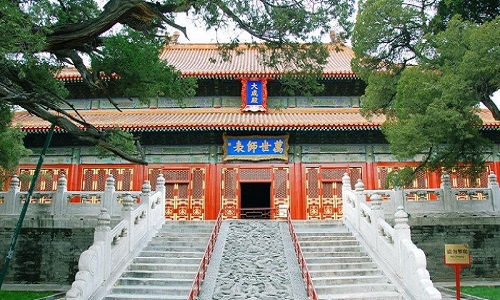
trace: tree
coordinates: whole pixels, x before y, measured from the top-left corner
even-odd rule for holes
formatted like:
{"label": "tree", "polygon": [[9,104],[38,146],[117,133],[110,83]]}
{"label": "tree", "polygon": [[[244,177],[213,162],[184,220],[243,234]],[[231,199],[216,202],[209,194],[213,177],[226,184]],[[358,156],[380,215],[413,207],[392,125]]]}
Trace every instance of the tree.
{"label": "tree", "polygon": [[[94,0],[42,0],[38,1],[22,0],[0,0],[0,106],[3,124],[10,125],[12,109],[19,107],[58,126],[83,141],[100,146],[131,162],[146,164],[144,157],[138,157],[132,147],[125,148],[121,146],[125,141],[129,146],[134,137],[117,130],[99,130],[87,122],[78,114],[72,114],[65,99],[69,95],[63,83],[54,79],[54,75],[62,68],[69,65],[76,67],[85,82],[96,95],[105,96],[114,104],[113,98],[109,91],[110,81],[124,97],[136,97],[144,102],[157,97],[170,97],[179,99],[193,95],[196,85],[195,80],[181,77],[178,71],[159,59],[159,50],[164,46],[166,29],[173,28],[187,35],[186,29],[175,23],[175,15],[180,13],[187,14],[201,22],[206,29],[214,28],[220,30],[233,26],[251,34],[256,39],[248,47],[267,48],[265,60],[268,65],[281,68],[286,73],[314,74],[325,61],[327,53],[319,41],[322,34],[329,32],[332,26],[344,28],[346,35],[350,30],[351,24],[348,19],[353,11],[353,0],[328,1],[266,0],[253,1],[217,0],[175,0],[153,1],[129,0],[109,0],[101,9]],[[237,35],[230,42],[220,47],[222,52],[233,47],[239,42]],[[18,129],[10,141],[19,145],[23,138]],[[0,156],[6,156],[6,149],[0,148]],[[11,130],[11,126],[2,126],[0,131]],[[114,25],[123,25],[122,29],[116,32]],[[85,64],[87,58],[91,65]]]}
{"label": "tree", "polygon": [[449,171],[460,165],[462,170],[473,177],[484,171],[486,151],[492,143],[480,133],[482,122],[477,113],[481,103],[488,108],[496,120],[500,120],[500,111],[493,101],[491,95],[500,88],[500,48],[498,41],[500,30],[500,2],[496,0],[485,1],[447,0],[432,1],[428,0],[411,1],[393,0],[367,0],[360,3],[357,19],[353,33],[353,47],[356,57],[352,63],[354,71],[366,81],[368,86],[362,99],[362,113],[368,116],[375,114],[385,114],[387,119],[382,128],[394,154],[399,160],[423,159],[416,169],[406,170],[397,177],[399,185],[404,184],[417,172],[425,169],[435,171]]}

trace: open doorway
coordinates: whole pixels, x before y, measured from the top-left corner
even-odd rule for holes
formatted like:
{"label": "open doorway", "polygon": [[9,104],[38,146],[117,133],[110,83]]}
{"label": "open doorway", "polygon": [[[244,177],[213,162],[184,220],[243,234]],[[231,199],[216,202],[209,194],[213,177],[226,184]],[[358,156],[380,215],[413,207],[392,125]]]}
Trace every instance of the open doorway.
{"label": "open doorway", "polygon": [[241,203],[241,218],[270,219],[271,195],[271,182],[255,182],[253,183],[240,183]]}

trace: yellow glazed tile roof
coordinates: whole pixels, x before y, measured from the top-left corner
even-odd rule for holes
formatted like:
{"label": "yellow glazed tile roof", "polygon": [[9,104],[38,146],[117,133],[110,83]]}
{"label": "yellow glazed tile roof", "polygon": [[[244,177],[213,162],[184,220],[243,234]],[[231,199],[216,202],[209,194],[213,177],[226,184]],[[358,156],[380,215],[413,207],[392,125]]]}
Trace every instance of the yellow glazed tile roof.
{"label": "yellow glazed tile roof", "polygon": [[[180,71],[183,76],[205,77],[216,78],[255,77],[275,77],[280,75],[281,71],[270,68],[261,63],[261,59],[257,50],[253,49],[249,49],[245,46],[240,46],[239,49],[231,51],[232,55],[232,60],[222,60],[216,44],[171,44],[166,46],[160,55],[160,58],[166,61]],[[350,65],[350,62],[354,55],[349,47],[329,45],[330,55],[323,70],[323,77],[355,77]],[[60,71],[55,77],[62,80],[81,80],[81,77],[75,68],[67,68]],[[237,50],[241,50],[241,54],[236,54]]]}
{"label": "yellow glazed tile roof", "polygon": [[[117,127],[131,131],[186,131],[227,130],[256,131],[299,131],[322,130],[370,130],[379,129],[384,120],[384,116],[375,116],[368,120],[361,115],[358,108],[289,108],[277,110],[271,109],[266,113],[241,113],[239,108],[192,108],[178,109],[128,109],[121,112],[116,110],[79,110],[80,114],[90,123],[101,129]],[[29,132],[47,132],[51,124],[24,111],[16,112],[13,124],[20,124],[22,129]],[[483,110],[479,113],[484,122],[483,129],[500,129],[500,121],[495,121],[488,110]]]}

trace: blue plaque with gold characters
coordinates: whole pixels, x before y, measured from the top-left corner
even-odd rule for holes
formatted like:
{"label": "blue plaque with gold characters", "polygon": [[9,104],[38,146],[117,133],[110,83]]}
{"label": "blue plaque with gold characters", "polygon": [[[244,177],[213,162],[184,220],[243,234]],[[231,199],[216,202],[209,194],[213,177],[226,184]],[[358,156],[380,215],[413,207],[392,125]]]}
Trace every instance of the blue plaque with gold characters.
{"label": "blue plaque with gold characters", "polygon": [[275,159],[288,161],[288,155],[289,146],[288,141],[288,135],[276,136],[229,136],[224,134],[223,138],[224,144],[223,148],[224,152],[223,161],[232,160],[250,160],[254,161],[263,160],[270,160]]}
{"label": "blue plaque with gold characters", "polygon": [[242,78],[242,90],[241,94],[242,98],[242,112],[267,112],[267,79],[254,79]]}

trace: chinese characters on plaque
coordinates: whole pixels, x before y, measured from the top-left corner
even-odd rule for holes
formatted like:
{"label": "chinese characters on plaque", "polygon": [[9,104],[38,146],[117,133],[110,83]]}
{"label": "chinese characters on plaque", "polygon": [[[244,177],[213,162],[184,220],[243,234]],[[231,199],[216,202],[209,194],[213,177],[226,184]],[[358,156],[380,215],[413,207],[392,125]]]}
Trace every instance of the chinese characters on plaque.
{"label": "chinese characters on plaque", "polygon": [[223,149],[224,151],[224,160],[268,160],[273,159],[288,160],[288,135],[282,136],[231,136],[223,135],[224,143]]}
{"label": "chinese characters on plaque", "polygon": [[469,265],[470,263],[470,255],[469,248],[468,244],[445,244],[445,264],[460,264]]}
{"label": "chinese characters on plaque", "polygon": [[267,112],[267,79],[248,79],[244,78],[246,79],[241,79],[242,83],[242,94],[241,92],[242,100],[242,111],[245,112],[249,111],[252,112]]}

